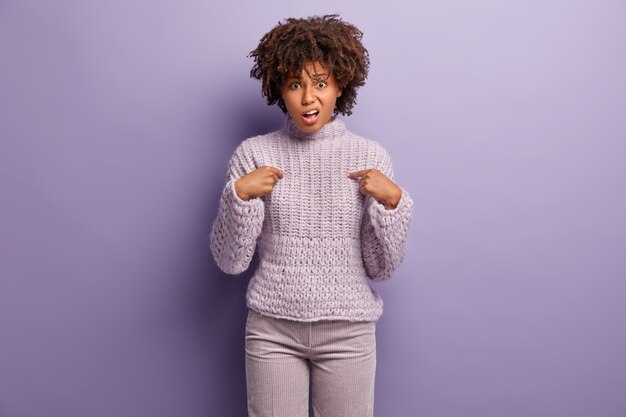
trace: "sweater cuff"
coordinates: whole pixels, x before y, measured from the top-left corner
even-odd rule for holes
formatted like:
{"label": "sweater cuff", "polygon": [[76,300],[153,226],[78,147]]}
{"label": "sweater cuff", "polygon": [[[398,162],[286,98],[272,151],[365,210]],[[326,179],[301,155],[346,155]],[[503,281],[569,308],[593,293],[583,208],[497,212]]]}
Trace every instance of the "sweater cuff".
{"label": "sweater cuff", "polygon": [[395,225],[400,219],[405,219],[411,216],[413,204],[413,200],[404,188],[400,187],[402,191],[401,197],[397,205],[394,209],[386,209],[385,206],[373,198],[369,209],[369,213],[372,219],[372,222],[379,228],[384,228]]}

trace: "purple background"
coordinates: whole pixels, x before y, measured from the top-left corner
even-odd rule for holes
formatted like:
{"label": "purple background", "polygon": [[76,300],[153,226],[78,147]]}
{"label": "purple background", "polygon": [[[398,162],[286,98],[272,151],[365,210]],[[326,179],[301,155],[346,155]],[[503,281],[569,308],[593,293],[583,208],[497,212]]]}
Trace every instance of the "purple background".
{"label": "purple background", "polygon": [[411,192],[416,205],[406,259],[391,281],[374,286],[385,299],[385,311],[378,324],[377,416],[461,417],[622,417],[626,415],[626,284],[626,41],[626,3],[622,1],[502,1],[356,2],[242,2],[109,0],[105,2],[1,0],[0,5],[0,275],[0,416],[119,417],[238,417],[246,415],[243,346],[246,286],[256,264],[237,278],[220,273],[209,254],[208,239],[230,155],[241,139],[282,127],[284,119],[278,108],[265,106],[258,82],[247,77],[252,61],[245,56],[280,18],[337,12],[361,28],[372,59],[371,75],[352,117],[343,118],[351,131],[379,141],[392,154],[397,182]]}

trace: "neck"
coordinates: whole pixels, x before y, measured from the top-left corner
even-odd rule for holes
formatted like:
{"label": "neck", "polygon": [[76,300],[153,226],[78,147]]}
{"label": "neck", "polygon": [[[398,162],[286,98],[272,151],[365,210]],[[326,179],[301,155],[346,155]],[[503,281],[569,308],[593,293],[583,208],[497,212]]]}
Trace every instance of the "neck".
{"label": "neck", "polygon": [[345,131],[345,123],[336,117],[334,117],[327,123],[318,130],[311,132],[306,132],[297,126],[290,117],[287,117],[286,124],[284,129],[288,136],[300,140],[316,140],[329,139],[343,135]]}

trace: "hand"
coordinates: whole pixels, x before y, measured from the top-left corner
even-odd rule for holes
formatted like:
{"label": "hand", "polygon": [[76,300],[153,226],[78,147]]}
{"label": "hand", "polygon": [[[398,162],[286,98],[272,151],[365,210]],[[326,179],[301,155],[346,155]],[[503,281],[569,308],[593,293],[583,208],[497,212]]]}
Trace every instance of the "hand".
{"label": "hand", "polygon": [[396,185],[393,181],[377,169],[363,169],[365,170],[354,171],[347,174],[348,178],[359,180],[359,189],[362,194],[371,196],[379,202],[384,205],[387,210],[396,208],[402,195],[402,189]]}
{"label": "hand", "polygon": [[256,197],[264,196],[271,193],[278,180],[283,178],[284,174],[277,168],[270,166],[263,166],[241,177],[235,181],[235,190],[239,198],[246,201]]}

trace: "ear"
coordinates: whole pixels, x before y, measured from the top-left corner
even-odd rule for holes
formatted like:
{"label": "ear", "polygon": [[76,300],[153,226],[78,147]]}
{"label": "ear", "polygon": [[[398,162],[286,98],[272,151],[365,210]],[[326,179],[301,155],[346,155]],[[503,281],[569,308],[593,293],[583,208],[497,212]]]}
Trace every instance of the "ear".
{"label": "ear", "polygon": [[340,97],[342,94],[342,90],[339,90],[338,95],[337,93],[337,97]]}

